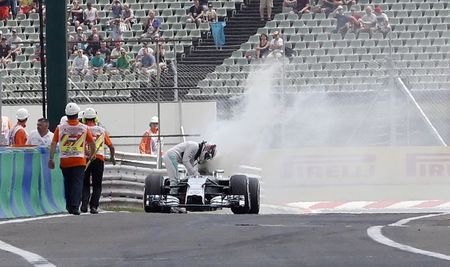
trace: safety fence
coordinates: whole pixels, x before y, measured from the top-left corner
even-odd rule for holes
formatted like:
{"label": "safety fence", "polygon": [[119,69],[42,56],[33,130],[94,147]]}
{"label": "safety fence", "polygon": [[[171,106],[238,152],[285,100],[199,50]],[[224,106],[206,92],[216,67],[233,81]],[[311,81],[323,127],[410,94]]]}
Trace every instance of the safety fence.
{"label": "safety fence", "polygon": [[[0,148],[0,219],[35,216],[65,212],[64,184],[62,174],[59,168],[52,170],[48,169],[48,149],[40,148],[10,149],[4,149]],[[60,162],[54,162],[58,165]]]}

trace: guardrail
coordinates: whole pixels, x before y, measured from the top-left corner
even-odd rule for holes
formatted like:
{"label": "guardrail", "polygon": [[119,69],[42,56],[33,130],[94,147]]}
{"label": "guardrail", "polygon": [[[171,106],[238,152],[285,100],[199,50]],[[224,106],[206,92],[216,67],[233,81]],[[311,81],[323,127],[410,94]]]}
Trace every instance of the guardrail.
{"label": "guardrail", "polygon": [[145,177],[151,174],[159,174],[166,175],[166,169],[157,169],[157,157],[153,155],[144,155],[132,153],[116,152],[115,156],[117,164],[115,166],[108,163],[105,166],[102,187],[102,197],[100,201],[101,203],[116,207],[140,207],[142,206]]}

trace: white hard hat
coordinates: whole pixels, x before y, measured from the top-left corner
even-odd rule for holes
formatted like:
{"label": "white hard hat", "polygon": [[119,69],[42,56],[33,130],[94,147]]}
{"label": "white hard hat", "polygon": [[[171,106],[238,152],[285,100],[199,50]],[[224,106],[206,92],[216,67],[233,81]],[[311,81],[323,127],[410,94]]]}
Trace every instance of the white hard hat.
{"label": "white hard hat", "polygon": [[71,102],[66,105],[65,112],[67,116],[71,116],[76,115],[80,112],[80,110],[79,106],[75,103]]}
{"label": "white hard hat", "polygon": [[151,119],[150,124],[153,123],[154,123],[158,124],[159,122],[158,117],[157,116],[153,116]]}
{"label": "white hard hat", "polygon": [[97,112],[92,108],[87,108],[83,113],[83,118],[88,119],[95,119],[97,116]]}
{"label": "white hard hat", "polygon": [[67,123],[68,119],[67,116],[62,116],[60,120],[60,125]]}
{"label": "white hard hat", "polygon": [[22,108],[18,110],[17,109],[16,116],[17,120],[24,120],[28,118],[29,117],[29,113],[27,109],[23,108]]}

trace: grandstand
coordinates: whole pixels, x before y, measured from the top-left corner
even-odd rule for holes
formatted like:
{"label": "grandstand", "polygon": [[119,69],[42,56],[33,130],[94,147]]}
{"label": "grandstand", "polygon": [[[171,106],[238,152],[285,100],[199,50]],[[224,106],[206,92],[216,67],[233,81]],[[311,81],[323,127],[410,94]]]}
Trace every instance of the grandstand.
{"label": "grandstand", "polygon": [[[138,39],[143,32],[143,25],[149,9],[158,10],[158,17],[162,22],[162,36],[168,40],[175,37],[176,42],[166,41],[166,59],[172,62],[168,72],[162,73],[160,83],[161,87],[170,88],[163,91],[163,100],[174,100],[172,87],[177,86],[179,96],[186,100],[216,99],[221,107],[231,104],[218,102],[246,93],[246,80],[250,72],[264,67],[264,63],[247,57],[252,54],[261,34],[280,31],[287,46],[295,50],[295,55],[283,65],[282,75],[275,81],[274,88],[280,88],[289,93],[318,92],[367,92],[381,90],[392,84],[393,78],[400,77],[404,83],[425,106],[426,110],[442,124],[448,118],[435,114],[448,111],[445,104],[438,100],[447,99],[450,82],[450,17],[449,0],[360,0],[353,7],[362,13],[366,4],[379,5],[389,18],[392,30],[388,35],[360,33],[334,34],[336,19],[323,13],[313,13],[300,15],[281,13],[281,1],[275,1],[274,20],[260,23],[258,13],[259,1],[225,0],[211,1],[222,19],[228,22],[226,30],[227,44],[221,52],[214,47],[209,31],[209,23],[186,23],[186,9],[192,5],[192,1],[180,0],[127,0],[137,19],[131,30],[124,32],[124,47],[135,55],[141,46]],[[69,96],[73,101],[82,102],[89,100],[107,102],[141,102],[156,101],[155,78],[134,72],[130,75],[114,74],[91,75],[81,76],[71,74]],[[40,62],[32,62],[35,53],[33,45],[25,44],[21,55],[2,70],[4,97],[7,103],[36,103],[40,101]],[[20,14],[15,20],[9,20],[1,29],[7,36],[12,28],[17,28],[22,40],[37,42],[39,22],[37,14],[30,14],[29,18]],[[99,10],[100,22],[98,28],[104,37],[109,37],[108,25],[110,0],[94,0],[94,6]],[[69,26],[69,35],[75,31],[74,27]],[[447,132],[449,127],[441,127],[442,132]],[[87,1],[83,0],[83,9]]]}
{"label": "grandstand", "polygon": [[[362,0],[354,7],[361,12],[366,4],[379,4],[388,16],[393,30],[385,39],[381,33],[376,33],[371,36],[366,33],[358,34],[348,33],[344,36],[331,33],[335,28],[336,20],[322,13],[314,14],[303,14],[300,18],[296,15],[284,14],[276,14],[274,21],[269,22],[245,43],[229,58],[204,80],[199,83],[199,89],[192,92],[194,94],[201,94],[205,92],[242,92],[245,88],[243,84],[251,68],[245,56],[247,51],[254,49],[261,33],[271,33],[277,30],[281,31],[288,45],[298,53],[286,67],[285,86],[292,91],[346,91],[376,89],[385,82],[384,78],[390,75],[401,76],[412,89],[448,89],[450,79],[449,56],[450,42],[448,1],[400,0],[372,1]],[[389,64],[392,59],[393,67]]]}

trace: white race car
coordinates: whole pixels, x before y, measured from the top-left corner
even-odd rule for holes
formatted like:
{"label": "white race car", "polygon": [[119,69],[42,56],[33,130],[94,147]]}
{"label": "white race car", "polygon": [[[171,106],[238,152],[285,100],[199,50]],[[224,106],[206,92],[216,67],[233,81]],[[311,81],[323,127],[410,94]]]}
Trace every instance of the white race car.
{"label": "white race car", "polygon": [[171,189],[177,189],[177,194],[170,194],[171,190],[168,178],[161,175],[150,175],[146,177],[144,194],[143,199],[145,212],[169,212],[172,207],[186,208],[187,211],[208,211],[226,208],[230,208],[234,214],[258,214],[260,207],[260,185],[258,179],[244,175],[233,175],[229,177],[222,176],[223,171],[216,171],[211,175],[189,176],[180,179],[180,183]]}

